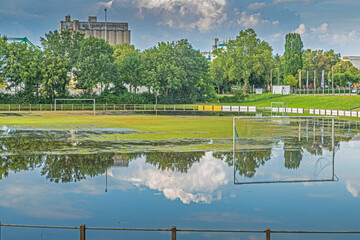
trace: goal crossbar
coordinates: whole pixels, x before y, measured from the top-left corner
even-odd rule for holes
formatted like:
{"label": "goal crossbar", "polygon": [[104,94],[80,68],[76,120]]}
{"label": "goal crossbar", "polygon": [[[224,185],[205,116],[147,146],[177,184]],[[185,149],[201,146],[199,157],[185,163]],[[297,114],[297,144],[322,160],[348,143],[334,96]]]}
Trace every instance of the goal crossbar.
{"label": "goal crossbar", "polygon": [[95,99],[55,99],[54,106],[54,110],[56,114],[56,111],[57,101],[93,101],[93,111],[95,116],[96,114],[95,115],[96,107],[96,103]]}

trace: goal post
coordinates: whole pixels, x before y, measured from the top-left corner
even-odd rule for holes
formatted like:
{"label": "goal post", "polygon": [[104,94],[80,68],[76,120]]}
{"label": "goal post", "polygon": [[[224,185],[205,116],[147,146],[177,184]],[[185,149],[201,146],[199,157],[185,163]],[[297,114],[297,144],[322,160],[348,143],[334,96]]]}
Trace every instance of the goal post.
{"label": "goal post", "polygon": [[288,116],[254,117],[246,116],[233,118],[233,177],[235,185],[252,184],[279,183],[300,183],[323,182],[333,182],[338,180],[335,174],[335,154],[339,144],[335,142],[335,118],[331,116],[308,117]]}
{"label": "goal post", "polygon": [[57,108],[57,102],[60,101],[92,101],[93,103],[93,114],[96,115],[96,100],[94,99],[55,99],[54,104],[54,110],[56,114]]}

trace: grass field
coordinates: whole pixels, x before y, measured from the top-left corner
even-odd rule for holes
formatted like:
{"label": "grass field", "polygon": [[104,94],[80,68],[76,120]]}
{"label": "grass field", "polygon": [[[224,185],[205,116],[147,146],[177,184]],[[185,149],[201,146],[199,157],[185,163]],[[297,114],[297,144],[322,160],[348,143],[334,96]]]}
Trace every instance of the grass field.
{"label": "grass field", "polygon": [[[250,106],[267,107],[271,107],[271,102],[283,102],[288,104],[288,107],[311,108],[326,109],[343,110],[347,110],[354,106],[360,105],[360,95],[353,96],[335,95],[334,96],[330,95],[290,95],[286,96],[266,94],[267,95],[258,95],[256,101],[254,95],[250,95],[249,100],[239,103],[231,103],[233,104],[224,103],[221,105],[243,105]],[[215,105],[217,103],[212,103]],[[357,107],[360,108],[360,106]]]}

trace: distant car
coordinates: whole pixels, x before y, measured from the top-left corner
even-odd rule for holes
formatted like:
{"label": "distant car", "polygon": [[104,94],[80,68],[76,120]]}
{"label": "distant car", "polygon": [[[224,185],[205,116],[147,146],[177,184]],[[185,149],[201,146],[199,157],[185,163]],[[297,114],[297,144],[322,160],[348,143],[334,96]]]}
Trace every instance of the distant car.
{"label": "distant car", "polygon": [[352,88],[351,93],[355,94],[360,95],[360,89],[353,89]]}

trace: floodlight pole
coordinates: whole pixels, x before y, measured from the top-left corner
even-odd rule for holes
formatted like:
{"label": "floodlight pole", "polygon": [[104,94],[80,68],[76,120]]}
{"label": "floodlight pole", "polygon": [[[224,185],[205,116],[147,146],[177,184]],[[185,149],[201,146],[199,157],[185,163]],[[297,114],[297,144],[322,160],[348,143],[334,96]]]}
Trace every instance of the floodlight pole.
{"label": "floodlight pole", "polygon": [[105,42],[107,42],[107,10],[105,7],[104,11],[105,9]]}

